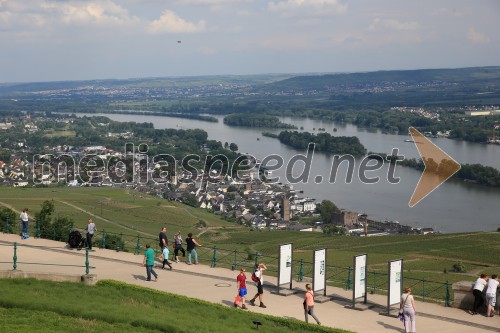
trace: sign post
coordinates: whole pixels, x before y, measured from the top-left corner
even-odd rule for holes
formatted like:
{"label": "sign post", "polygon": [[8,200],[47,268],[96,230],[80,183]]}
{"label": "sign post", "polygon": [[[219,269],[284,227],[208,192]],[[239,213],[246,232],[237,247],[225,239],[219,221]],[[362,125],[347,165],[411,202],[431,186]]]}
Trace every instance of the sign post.
{"label": "sign post", "polygon": [[397,260],[393,260],[388,262],[388,294],[387,309],[387,313],[389,316],[391,305],[400,304],[403,285],[403,259],[399,259]]}
{"label": "sign post", "polygon": [[292,243],[280,245],[278,265],[278,277],[277,290],[277,294],[280,294],[280,287],[281,285],[289,283],[290,291],[292,288],[292,266],[293,258]]}
{"label": "sign post", "polygon": [[354,257],[354,261],[353,265],[354,269],[354,277],[352,306],[354,309],[355,305],[356,299],[363,297],[364,298],[363,303],[366,304],[367,302],[367,285],[366,281],[367,273],[367,254],[362,254]]}
{"label": "sign post", "polygon": [[315,293],[319,291],[323,290],[323,296],[326,296],[326,259],[327,261],[326,252],[326,248],[320,249],[314,251],[313,260],[313,292]]}

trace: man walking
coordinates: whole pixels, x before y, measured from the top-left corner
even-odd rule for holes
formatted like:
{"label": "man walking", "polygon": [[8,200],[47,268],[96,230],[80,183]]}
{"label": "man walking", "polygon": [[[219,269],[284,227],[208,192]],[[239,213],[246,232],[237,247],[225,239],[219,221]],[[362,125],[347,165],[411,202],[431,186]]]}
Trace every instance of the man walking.
{"label": "man walking", "polygon": [[257,294],[250,301],[251,305],[255,307],[255,301],[258,296],[259,299],[261,308],[266,308],[266,307],[263,302],[263,281],[264,283],[263,275],[263,271],[267,269],[266,265],[262,263],[259,263],[255,270],[255,271],[252,276],[252,281],[256,282],[257,288]]}
{"label": "man walking", "polygon": [[247,310],[247,308],[245,304],[245,296],[247,295],[246,280],[247,276],[246,278],[245,272],[246,272],[245,268],[241,268],[240,273],[237,277],[237,287],[238,293],[235,300],[234,305],[236,309],[241,300],[242,305],[241,309]]}
{"label": "man walking", "polygon": [[88,219],[87,232],[86,236],[87,240],[87,246],[89,250],[92,250],[92,239],[96,231],[96,226],[92,219]]}
{"label": "man walking", "polygon": [[159,245],[161,249],[168,247],[168,239],[166,233],[166,227],[162,227],[161,231],[159,234]]}
{"label": "man walking", "polygon": [[151,249],[149,244],[147,244],[145,254],[142,265],[146,267],[147,278],[146,281],[151,281],[151,275],[152,273],[155,278],[155,283],[157,280],[158,276],[156,272],[154,270],[154,259],[155,253],[153,249],[152,248]]}

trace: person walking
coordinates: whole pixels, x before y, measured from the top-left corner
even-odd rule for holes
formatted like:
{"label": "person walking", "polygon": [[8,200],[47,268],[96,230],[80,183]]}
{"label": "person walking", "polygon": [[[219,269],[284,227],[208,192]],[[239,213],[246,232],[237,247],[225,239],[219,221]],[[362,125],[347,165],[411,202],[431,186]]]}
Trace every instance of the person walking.
{"label": "person walking", "polygon": [[322,325],[321,324],[319,320],[314,313],[314,293],[312,289],[310,284],[306,284],[306,289],[305,296],[303,304],[304,306],[305,322],[308,323],[308,316],[311,315],[316,321],[318,325]]}
{"label": "person walking", "polygon": [[29,210],[28,208],[24,208],[20,215],[20,216],[22,223],[22,229],[21,236],[23,240],[24,238],[27,233],[29,218],[28,212]]}
{"label": "person walking", "polygon": [[487,305],[488,307],[486,316],[489,317],[493,317],[494,315],[494,310],[496,303],[497,291],[498,285],[499,287],[498,275],[494,274],[495,275],[492,275],[488,282],[487,286],[486,295],[486,299]]}
{"label": "person walking", "polygon": [[160,256],[161,261],[162,259],[162,269],[165,269],[165,265],[169,266],[169,269],[172,270],[172,266],[170,262],[168,260],[169,255],[169,251],[168,247],[164,247],[162,253]]}
{"label": "person walking", "polygon": [[97,231],[96,226],[92,219],[88,219],[87,232],[86,236],[87,242],[87,246],[89,250],[92,250],[92,239],[96,231]]}
{"label": "person walking", "polygon": [[263,302],[263,284],[264,280],[263,275],[263,271],[267,269],[267,266],[263,263],[259,263],[256,268],[252,276],[252,281],[256,282],[257,290],[257,294],[250,300],[250,304],[255,307],[255,301],[258,296],[260,303],[260,307],[262,308],[266,308],[266,307]]}
{"label": "person walking", "polygon": [[162,227],[161,231],[159,234],[159,243],[160,249],[162,249],[166,247],[168,247],[168,239],[166,233],[166,227]]}
{"label": "person walking", "polygon": [[182,237],[180,231],[178,231],[174,236],[174,243],[175,249],[174,247],[174,252],[176,263],[179,263],[179,258],[178,256],[180,250],[182,253],[182,257],[185,258],[185,250],[182,245],[183,242]]}
{"label": "person walking", "polygon": [[153,249],[152,248],[151,249],[149,244],[146,244],[146,249],[142,265],[146,267],[147,278],[146,281],[151,281],[151,273],[155,278],[155,282],[157,281],[158,277],[157,273],[154,270],[154,261],[155,253]]}
{"label": "person walking", "polygon": [[202,246],[192,237],[192,233],[189,233],[187,238],[186,239],[187,248],[188,256],[188,260],[187,264],[191,266],[191,256],[194,255],[194,264],[196,265],[200,264],[198,262],[198,256],[196,250],[196,246]]}
{"label": "person walking", "polygon": [[483,295],[483,291],[487,284],[487,278],[488,278],[486,274],[481,274],[479,278],[476,281],[473,287],[473,294],[475,298],[472,311],[472,315],[477,315],[478,313],[479,308],[483,305],[485,301]]}
{"label": "person walking", "polygon": [[401,301],[400,306],[403,310],[405,330],[406,333],[416,333],[416,324],[415,320],[416,310],[413,295],[411,295],[411,288],[406,287],[404,292],[401,296]]}
{"label": "person walking", "polygon": [[241,300],[242,305],[241,308],[245,310],[247,310],[247,308],[245,304],[245,297],[247,294],[246,280],[247,278],[245,272],[246,272],[245,268],[240,268],[240,273],[237,277],[237,287],[238,293],[235,300],[234,305],[235,308],[237,308]]}

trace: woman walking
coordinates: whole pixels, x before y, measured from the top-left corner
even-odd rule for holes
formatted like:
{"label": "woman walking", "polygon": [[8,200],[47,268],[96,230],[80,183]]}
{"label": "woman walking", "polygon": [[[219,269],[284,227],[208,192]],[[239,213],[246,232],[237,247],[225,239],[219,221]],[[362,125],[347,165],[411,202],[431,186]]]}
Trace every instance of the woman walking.
{"label": "woman walking", "polygon": [[176,263],[179,263],[179,259],[178,254],[180,250],[182,253],[183,258],[185,258],[185,250],[182,245],[183,242],[182,237],[180,231],[178,231],[174,236],[174,252]]}
{"label": "woman walking", "polygon": [[192,237],[192,233],[188,233],[188,238],[186,238],[187,249],[188,253],[188,265],[191,265],[191,256],[193,253],[194,257],[194,264],[197,265],[198,265],[198,256],[195,248],[197,247],[195,246],[202,246],[193,238]]}
{"label": "woman walking", "polygon": [[411,289],[407,287],[401,297],[401,301],[400,306],[403,309],[405,330],[406,333],[415,333],[416,331],[415,316],[416,312],[414,299],[411,293]]}
{"label": "woman walking", "polygon": [[20,213],[20,217],[22,221],[22,229],[21,236],[24,240],[26,233],[27,235],[28,223],[29,219],[28,210],[29,212],[28,208],[24,208],[21,214]]}
{"label": "woman walking", "polygon": [[308,323],[308,316],[311,315],[316,321],[318,325],[322,325],[321,324],[319,320],[314,313],[314,293],[312,289],[310,284],[306,284],[306,288],[305,297],[303,304],[304,306],[305,322]]}

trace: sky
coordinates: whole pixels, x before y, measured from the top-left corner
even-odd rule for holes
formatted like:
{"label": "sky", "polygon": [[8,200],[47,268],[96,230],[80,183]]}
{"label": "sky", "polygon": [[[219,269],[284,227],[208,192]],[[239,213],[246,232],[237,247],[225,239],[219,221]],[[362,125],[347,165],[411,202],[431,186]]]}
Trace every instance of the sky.
{"label": "sky", "polygon": [[500,1],[496,0],[351,0],[88,0],[0,0],[0,82],[20,82],[174,76],[281,73],[311,73],[352,72],[399,69],[442,68],[500,65]]}

